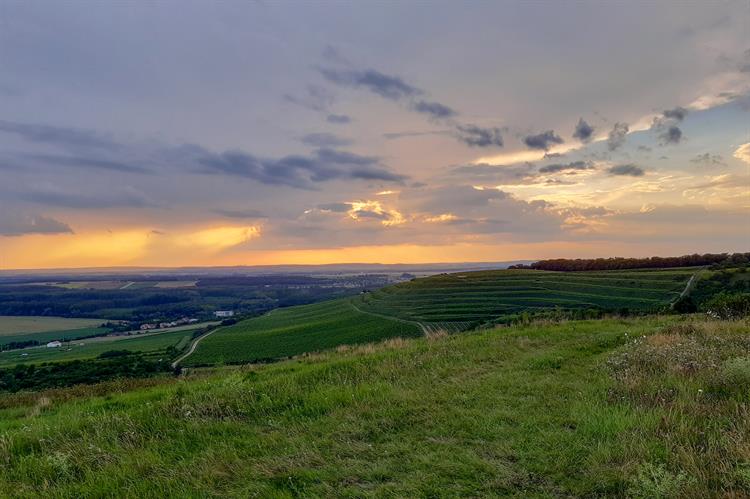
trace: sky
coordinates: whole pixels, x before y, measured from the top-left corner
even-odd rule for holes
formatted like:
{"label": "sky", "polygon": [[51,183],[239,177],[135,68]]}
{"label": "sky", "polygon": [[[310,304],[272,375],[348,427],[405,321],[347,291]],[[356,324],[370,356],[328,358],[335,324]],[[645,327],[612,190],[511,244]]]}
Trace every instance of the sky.
{"label": "sky", "polygon": [[750,251],[750,7],[747,1],[521,2],[193,2],[0,1],[0,269],[117,266],[167,266],[504,261],[562,257],[667,256],[691,253]]}

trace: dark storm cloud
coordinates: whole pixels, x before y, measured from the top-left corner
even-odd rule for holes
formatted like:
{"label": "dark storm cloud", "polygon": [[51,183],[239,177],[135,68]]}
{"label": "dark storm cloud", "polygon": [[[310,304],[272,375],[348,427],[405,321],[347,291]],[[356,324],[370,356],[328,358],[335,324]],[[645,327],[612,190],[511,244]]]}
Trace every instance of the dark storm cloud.
{"label": "dark storm cloud", "polygon": [[607,143],[608,148],[610,151],[614,151],[622,146],[625,142],[627,135],[629,131],[629,126],[625,123],[616,122],[614,125],[608,136]]}
{"label": "dark storm cloud", "polygon": [[223,174],[248,178],[270,185],[284,185],[297,188],[312,189],[315,183],[333,180],[352,179],[371,180],[400,183],[407,179],[407,176],[397,174],[379,166],[379,158],[359,155],[353,153],[326,148],[316,149],[312,156],[291,155],[278,159],[264,159],[239,151],[233,151],[217,154],[202,150],[197,162],[202,166],[196,173]]}
{"label": "dark storm cloud", "polygon": [[585,143],[589,142],[592,138],[594,132],[594,128],[586,122],[583,118],[579,118],[579,120],[575,128],[573,135],[574,138],[576,138],[582,142]]}
{"label": "dark storm cloud", "polygon": [[299,140],[304,143],[316,147],[337,147],[350,145],[354,142],[350,139],[342,137],[329,133],[311,133],[304,136]]}
{"label": "dark storm cloud", "polygon": [[663,111],[663,116],[667,119],[671,119],[675,120],[679,122],[685,119],[689,111],[685,108],[679,106],[672,109]]}
{"label": "dark storm cloud", "polygon": [[552,144],[561,144],[564,142],[562,138],[556,135],[553,130],[547,130],[547,131],[534,135],[526,136],[522,141],[531,149],[545,150],[546,151],[550,148]]}
{"label": "dark storm cloud", "polygon": [[74,149],[91,149],[114,150],[119,148],[119,144],[105,136],[91,131],[78,129],[45,125],[22,123],[0,120],[0,132],[17,135],[29,141],[40,143],[47,143]]}
{"label": "dark storm cloud", "polygon": [[406,83],[399,77],[387,75],[373,69],[361,70],[319,68],[320,72],[325,79],[332,83],[343,86],[347,86],[357,88],[364,88],[382,97],[393,100],[399,100],[406,97],[412,97],[423,93],[419,89]]}
{"label": "dark storm cloud", "polygon": [[213,212],[227,218],[238,219],[249,219],[268,218],[263,212],[255,209],[242,209],[238,210],[226,209],[214,209]]}
{"label": "dark storm cloud", "polygon": [[50,154],[28,154],[23,157],[53,165],[69,167],[88,168],[113,171],[117,171],[127,173],[149,174],[154,172],[141,166],[133,165],[118,161],[113,160],[84,157],[74,157]]}
{"label": "dark storm cloud", "polygon": [[456,111],[455,111],[449,107],[437,102],[431,102],[420,100],[413,104],[413,108],[416,112],[428,115],[433,118],[438,119],[445,119],[457,115]]}
{"label": "dark storm cloud", "polygon": [[333,124],[349,124],[352,120],[350,116],[342,114],[329,114],[326,118],[326,122]]}
{"label": "dark storm cloud", "polygon": [[679,127],[675,125],[672,125],[665,127],[659,135],[660,140],[663,145],[672,144],[676,144],[680,143],[683,137],[683,133]]}
{"label": "dark storm cloud", "polygon": [[610,175],[619,176],[631,176],[636,177],[643,176],[645,173],[644,169],[636,165],[632,164],[625,164],[613,166],[607,169],[607,171]]}
{"label": "dark storm cloud", "polygon": [[456,131],[455,135],[457,139],[472,147],[487,147],[492,146],[503,147],[503,139],[499,128],[484,128],[473,125],[459,125],[456,125]]}
{"label": "dark storm cloud", "polygon": [[589,170],[594,168],[593,164],[589,162],[580,160],[582,161],[577,161],[566,164],[552,164],[541,167],[539,170],[540,173],[556,173],[566,171],[574,171]]}
{"label": "dark storm cloud", "polygon": [[37,215],[27,215],[9,212],[4,212],[0,214],[0,236],[19,236],[31,234],[55,234],[74,233],[69,225],[49,217]]}

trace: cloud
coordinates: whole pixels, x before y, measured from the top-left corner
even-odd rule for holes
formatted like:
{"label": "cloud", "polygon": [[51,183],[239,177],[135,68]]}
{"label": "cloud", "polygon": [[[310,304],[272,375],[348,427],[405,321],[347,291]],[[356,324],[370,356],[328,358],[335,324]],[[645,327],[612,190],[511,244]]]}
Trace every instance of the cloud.
{"label": "cloud", "polygon": [[83,157],[74,157],[51,154],[28,154],[23,157],[43,162],[48,164],[68,167],[89,168],[130,173],[149,174],[154,172],[141,166],[127,164],[123,162],[114,160]]}
{"label": "cloud", "polygon": [[583,143],[587,143],[591,141],[595,130],[592,126],[587,123],[583,118],[579,118],[579,120],[575,128],[573,135],[573,137],[579,139]]}
{"label": "cloud", "polygon": [[102,193],[86,194],[79,192],[72,192],[64,191],[58,188],[36,188],[29,190],[19,190],[7,196],[30,203],[49,206],[76,209],[81,209],[132,208],[149,208],[164,207],[163,203],[152,201],[139,191],[129,187],[115,189]]}
{"label": "cloud", "polygon": [[455,137],[459,140],[468,145],[474,147],[487,147],[492,146],[503,147],[503,139],[499,128],[483,128],[473,125],[459,125],[456,126]]}
{"label": "cloud", "polygon": [[452,133],[448,130],[440,130],[438,131],[416,131],[394,132],[384,133],[383,137],[389,140],[401,139],[402,138],[423,136],[438,135],[444,135]]}
{"label": "cloud", "polygon": [[683,121],[689,111],[685,108],[678,106],[673,109],[669,110],[664,110],[663,113],[664,118],[669,119],[675,120],[679,122]]}
{"label": "cloud", "polygon": [[551,129],[535,135],[526,136],[522,141],[531,149],[535,149],[547,151],[551,146],[553,144],[561,144],[564,142],[562,138],[558,136]]}
{"label": "cloud", "polygon": [[399,77],[387,75],[372,69],[362,70],[319,68],[321,75],[330,82],[342,86],[346,86],[356,88],[363,88],[382,97],[392,100],[399,100],[405,97],[412,97],[424,93],[417,88],[406,83]]}
{"label": "cloud", "polygon": [[284,98],[286,101],[307,109],[319,112],[327,112],[329,108],[334,104],[335,97],[330,91],[323,87],[316,85],[306,85],[304,95],[299,96],[291,94],[285,94]]}
{"label": "cloud", "polygon": [[552,164],[541,167],[539,170],[540,173],[556,173],[564,171],[572,171],[589,170],[595,168],[590,162],[579,160],[580,161],[571,162],[567,164]]}
{"label": "cloud", "polygon": [[322,132],[324,133],[312,133],[305,135],[299,140],[304,143],[316,147],[337,147],[350,145],[354,142],[350,139],[342,137],[329,133]]}
{"label": "cloud", "polygon": [[447,106],[444,105],[437,102],[431,102],[420,100],[413,104],[413,109],[419,113],[426,114],[435,119],[446,119],[457,115],[456,111]]}
{"label": "cloud", "polygon": [[677,144],[683,139],[683,134],[681,130],[677,125],[671,125],[664,128],[662,132],[659,135],[662,145],[673,144]]}
{"label": "cloud", "polygon": [[408,176],[397,174],[379,166],[379,158],[359,155],[353,153],[327,148],[319,148],[310,156],[291,155],[277,159],[265,159],[240,151],[233,151],[217,154],[202,150],[201,155],[197,160],[201,167],[195,173],[216,174],[224,174],[248,178],[270,185],[284,185],[297,188],[312,189],[314,183],[345,179],[358,179],[402,183]]}
{"label": "cloud", "polygon": [[607,143],[608,148],[610,151],[614,151],[621,147],[625,143],[626,137],[629,131],[629,126],[625,123],[616,122],[614,125],[608,136]]}
{"label": "cloud", "polygon": [[707,152],[702,154],[697,155],[689,161],[693,163],[709,165],[725,165],[722,156],[719,154],[711,154]]}
{"label": "cloud", "polygon": [[644,169],[636,165],[632,164],[614,165],[606,170],[610,175],[619,176],[628,176],[639,177],[644,175],[645,173]]}
{"label": "cloud", "polygon": [[39,143],[47,143],[74,149],[93,149],[114,150],[119,149],[119,144],[109,137],[87,130],[36,124],[30,124],[0,120],[0,132],[17,135],[26,140]]}
{"label": "cloud", "polygon": [[72,234],[73,230],[66,224],[55,219],[39,215],[32,215],[3,211],[0,215],[0,236],[19,236],[33,234]]}
{"label": "cloud", "polygon": [[735,151],[733,155],[735,158],[748,164],[750,164],[750,142],[748,142],[739,146]]}
{"label": "cloud", "polygon": [[349,124],[352,120],[350,116],[343,114],[329,114],[326,118],[326,122],[333,124]]}
{"label": "cloud", "polygon": [[351,203],[328,203],[324,204],[317,205],[318,210],[340,213],[348,212],[351,208]]}
{"label": "cloud", "polygon": [[253,209],[242,209],[238,210],[228,209],[214,209],[213,212],[227,218],[238,219],[249,219],[268,218],[265,214],[259,210]]}

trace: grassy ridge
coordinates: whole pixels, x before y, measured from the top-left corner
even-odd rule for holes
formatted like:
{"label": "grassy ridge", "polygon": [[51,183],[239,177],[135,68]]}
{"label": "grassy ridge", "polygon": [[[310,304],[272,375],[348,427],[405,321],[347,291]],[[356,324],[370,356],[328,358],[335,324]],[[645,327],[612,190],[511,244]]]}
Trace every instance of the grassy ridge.
{"label": "grassy ridge", "polygon": [[647,311],[655,310],[678,297],[695,269],[668,269],[592,272],[555,272],[520,270],[475,272],[434,276],[392,286],[355,298],[354,302],[364,310],[426,323],[439,322],[453,322],[474,323],[490,320],[500,315],[559,307],[565,309],[597,308],[614,311],[620,309]]}
{"label": "grassy ridge", "polygon": [[243,321],[233,326],[223,328],[201,341],[195,353],[183,361],[184,366],[222,363],[236,363],[272,360],[347,344],[371,342],[397,336],[406,337],[420,335],[421,331],[418,325],[360,312],[345,298],[316,304],[278,309],[264,316]]}
{"label": "grassy ridge", "polygon": [[212,377],[98,396],[63,392],[12,396],[13,404],[0,404],[0,497],[99,497],[116,492],[127,497],[443,497],[447,496],[580,497],[744,497],[750,490],[750,419],[747,412],[750,401],[750,324],[687,319],[673,316],[522,326],[425,339],[391,340],[379,346],[366,345],[289,362],[221,371]]}

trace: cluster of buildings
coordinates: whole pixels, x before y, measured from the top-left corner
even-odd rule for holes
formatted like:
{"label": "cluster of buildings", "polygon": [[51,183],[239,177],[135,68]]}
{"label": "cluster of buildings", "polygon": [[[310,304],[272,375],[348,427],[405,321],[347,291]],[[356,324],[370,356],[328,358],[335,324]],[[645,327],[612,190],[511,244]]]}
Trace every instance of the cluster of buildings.
{"label": "cluster of buildings", "polygon": [[179,326],[184,325],[197,323],[199,319],[191,318],[184,317],[175,321],[168,322],[152,323],[145,323],[140,326],[140,330],[145,331],[145,330],[160,329]]}

